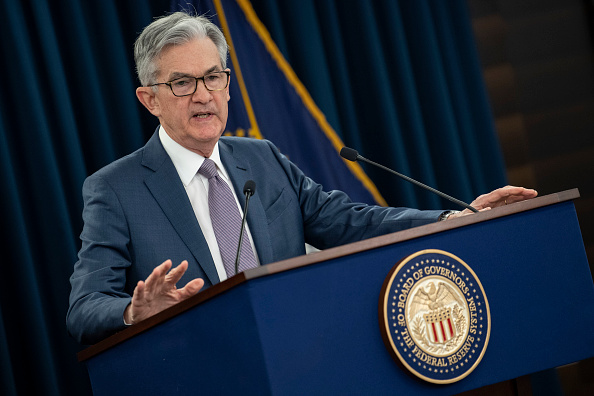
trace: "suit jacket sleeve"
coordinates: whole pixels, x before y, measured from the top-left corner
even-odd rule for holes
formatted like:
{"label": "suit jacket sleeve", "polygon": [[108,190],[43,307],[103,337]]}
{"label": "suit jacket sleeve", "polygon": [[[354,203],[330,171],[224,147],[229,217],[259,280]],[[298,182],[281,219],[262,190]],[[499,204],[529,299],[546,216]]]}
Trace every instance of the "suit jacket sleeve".
{"label": "suit jacket sleeve", "polygon": [[[352,202],[348,196],[342,191],[324,191],[323,187],[309,178],[294,164],[281,154],[272,143],[266,142],[283,172],[289,187],[282,188],[278,197],[274,199],[275,205],[280,206],[277,202],[296,202],[300,212],[305,242],[320,249],[324,249],[358,241],[365,239],[435,222],[444,210],[431,210],[425,211],[407,208],[383,207]],[[266,164],[265,170],[267,177],[263,184],[278,183],[280,176],[274,175],[271,164]],[[280,212],[279,207],[275,212]]]}
{"label": "suit jacket sleeve", "polygon": [[92,344],[125,327],[122,314],[132,298],[125,292],[126,272],[131,262],[128,246],[130,238],[123,210],[114,191],[104,179],[97,175],[92,175],[83,184],[83,196],[85,204],[83,212],[84,227],[81,234],[82,246],[71,280],[72,290],[70,297],[70,305],[67,316],[67,328],[73,337],[83,344]]}

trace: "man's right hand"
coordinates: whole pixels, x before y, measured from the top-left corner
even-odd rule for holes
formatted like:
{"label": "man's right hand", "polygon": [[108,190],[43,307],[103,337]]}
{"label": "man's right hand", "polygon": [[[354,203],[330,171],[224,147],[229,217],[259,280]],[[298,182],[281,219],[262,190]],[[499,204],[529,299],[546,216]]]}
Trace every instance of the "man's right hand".
{"label": "man's right hand", "polygon": [[153,271],[145,281],[139,281],[134,290],[131,302],[127,307],[124,313],[124,322],[127,324],[135,324],[166,309],[198,293],[204,284],[204,280],[199,278],[194,279],[188,283],[181,289],[177,289],[176,284],[181,278],[188,268],[188,262],[184,260],[178,267],[171,269],[172,265],[172,260],[167,260],[153,270]]}

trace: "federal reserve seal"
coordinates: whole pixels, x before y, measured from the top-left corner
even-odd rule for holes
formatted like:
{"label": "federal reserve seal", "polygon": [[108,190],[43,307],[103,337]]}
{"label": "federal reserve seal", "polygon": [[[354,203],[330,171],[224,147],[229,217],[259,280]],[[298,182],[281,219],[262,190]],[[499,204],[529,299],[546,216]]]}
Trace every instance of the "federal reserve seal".
{"label": "federal reserve seal", "polygon": [[475,273],[464,261],[452,254],[441,250],[429,249],[412,254],[396,264],[385,280],[380,297],[379,308],[380,329],[386,346],[395,357],[397,362],[419,378],[433,383],[444,384],[459,381],[471,373],[480,362],[485,352],[490,334],[491,322],[488,302],[483,288]]}

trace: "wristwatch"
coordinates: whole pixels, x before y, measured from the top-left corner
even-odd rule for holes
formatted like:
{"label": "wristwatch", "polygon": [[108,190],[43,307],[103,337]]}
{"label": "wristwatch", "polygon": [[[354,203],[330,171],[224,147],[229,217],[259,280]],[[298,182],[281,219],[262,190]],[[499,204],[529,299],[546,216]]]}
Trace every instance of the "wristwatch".
{"label": "wristwatch", "polygon": [[454,210],[449,210],[444,212],[439,216],[438,221],[443,221],[447,220],[451,215],[461,212],[460,211]]}

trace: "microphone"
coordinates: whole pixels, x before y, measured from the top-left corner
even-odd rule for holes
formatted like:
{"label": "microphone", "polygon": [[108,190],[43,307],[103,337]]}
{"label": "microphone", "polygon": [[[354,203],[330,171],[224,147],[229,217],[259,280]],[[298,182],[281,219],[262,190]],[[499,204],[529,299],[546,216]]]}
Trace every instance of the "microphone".
{"label": "microphone", "polygon": [[340,152],[340,155],[344,158],[350,161],[356,162],[357,161],[362,161],[378,167],[396,175],[402,178],[407,181],[412,183],[437,195],[454,203],[470,210],[478,214],[478,210],[462,201],[459,200],[441,192],[435,189],[417,181],[405,175],[399,173],[382,165],[369,160],[362,156],[358,154],[356,150],[347,147],[343,147]]}
{"label": "microphone", "polygon": [[237,251],[235,262],[235,274],[238,274],[238,269],[241,249],[244,232],[247,216],[249,201],[250,197],[255,193],[256,185],[253,180],[247,180],[244,186],[243,192],[245,196],[245,207],[242,222]]}

